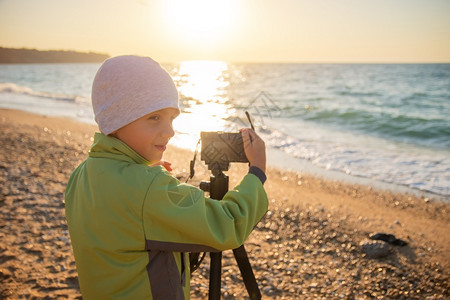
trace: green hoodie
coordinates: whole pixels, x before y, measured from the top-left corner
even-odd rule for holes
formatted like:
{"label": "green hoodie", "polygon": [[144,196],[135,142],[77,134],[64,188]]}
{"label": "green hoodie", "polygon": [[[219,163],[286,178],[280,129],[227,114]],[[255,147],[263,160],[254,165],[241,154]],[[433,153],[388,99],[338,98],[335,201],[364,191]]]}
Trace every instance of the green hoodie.
{"label": "green hoodie", "polygon": [[188,252],[214,251],[237,248],[242,244],[268,209],[268,200],[261,181],[258,177],[250,173],[246,175],[238,186],[228,192],[220,202],[206,197],[201,190],[193,186],[181,183],[160,166],[149,167],[150,163],[120,140],[97,133],[87,159],[76,168],[69,179],[65,196],[67,221],[76,263],[81,291],[84,299],[188,299],[190,277]]}

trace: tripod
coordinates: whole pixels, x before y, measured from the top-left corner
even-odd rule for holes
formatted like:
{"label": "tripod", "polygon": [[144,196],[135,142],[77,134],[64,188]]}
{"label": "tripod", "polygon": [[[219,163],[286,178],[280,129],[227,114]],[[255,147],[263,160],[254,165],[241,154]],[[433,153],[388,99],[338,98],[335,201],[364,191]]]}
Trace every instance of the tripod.
{"label": "tripod", "polygon": [[[243,245],[240,246],[232,251],[239,268],[246,288],[249,295],[250,299],[261,299],[261,295],[252,269],[248,259],[247,253]],[[200,184],[200,188],[205,191],[209,191],[211,199],[222,200],[224,195],[227,193],[229,185],[229,180],[228,176],[224,174],[220,168],[214,167],[213,166],[210,178],[210,182],[203,182]],[[209,297],[210,300],[220,299],[221,281],[221,268],[222,252],[210,252],[210,274]]]}

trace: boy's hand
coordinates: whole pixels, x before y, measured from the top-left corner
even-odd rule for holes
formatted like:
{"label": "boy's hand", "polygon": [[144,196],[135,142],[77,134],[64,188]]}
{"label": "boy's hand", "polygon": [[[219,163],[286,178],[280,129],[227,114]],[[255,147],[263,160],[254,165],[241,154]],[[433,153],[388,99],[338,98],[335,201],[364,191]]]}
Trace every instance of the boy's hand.
{"label": "boy's hand", "polygon": [[150,165],[151,167],[161,165],[159,166],[163,166],[168,172],[170,172],[174,169],[171,168],[171,163],[166,161],[160,161],[155,163],[154,163]]}
{"label": "boy's hand", "polygon": [[264,172],[266,168],[266,162],[265,143],[252,129],[248,128],[244,128],[239,130],[242,135],[244,146],[244,150],[248,160],[249,160],[250,166],[255,166],[259,168]]}

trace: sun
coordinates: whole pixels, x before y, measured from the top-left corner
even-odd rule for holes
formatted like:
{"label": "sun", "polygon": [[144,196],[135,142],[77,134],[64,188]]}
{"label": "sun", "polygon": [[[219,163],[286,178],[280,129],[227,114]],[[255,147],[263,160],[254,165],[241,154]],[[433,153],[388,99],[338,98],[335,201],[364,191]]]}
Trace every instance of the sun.
{"label": "sun", "polygon": [[230,32],[233,27],[233,19],[236,13],[236,0],[165,0],[164,5],[163,12],[168,31],[172,34],[174,38],[202,44],[213,43],[225,37]]}

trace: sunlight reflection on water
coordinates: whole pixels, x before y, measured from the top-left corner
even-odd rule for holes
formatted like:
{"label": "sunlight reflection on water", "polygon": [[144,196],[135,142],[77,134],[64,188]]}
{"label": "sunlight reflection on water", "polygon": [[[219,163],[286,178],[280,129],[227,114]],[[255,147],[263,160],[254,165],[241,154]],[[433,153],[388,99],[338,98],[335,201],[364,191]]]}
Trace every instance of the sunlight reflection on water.
{"label": "sunlight reflection on water", "polygon": [[186,61],[180,63],[175,69],[174,80],[178,88],[180,95],[180,102],[183,112],[174,122],[174,127],[177,133],[173,140],[173,144],[185,148],[194,149],[201,131],[224,131],[227,125],[226,119],[234,114],[234,108],[229,104],[226,89],[229,83],[224,75],[228,69],[227,63],[220,61]]}

